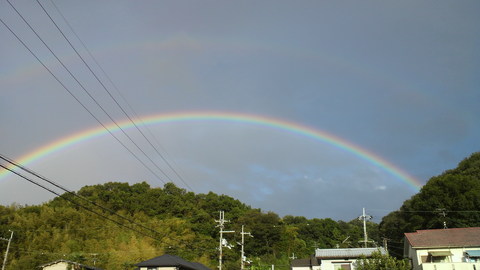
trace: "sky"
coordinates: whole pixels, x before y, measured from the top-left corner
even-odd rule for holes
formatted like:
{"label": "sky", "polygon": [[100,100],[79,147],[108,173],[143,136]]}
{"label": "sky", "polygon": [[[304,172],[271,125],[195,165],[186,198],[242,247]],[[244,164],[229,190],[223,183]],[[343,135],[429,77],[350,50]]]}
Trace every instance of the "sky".
{"label": "sky", "polygon": [[[167,181],[194,193],[214,192],[231,196],[255,208],[280,214],[349,221],[361,215],[364,206],[377,223],[381,217],[398,208],[432,177],[455,167],[461,160],[480,150],[480,32],[479,1],[191,1],[57,1],[35,1],[9,0],[0,2],[0,17],[6,25],[0,23],[0,153],[71,190],[107,182],[147,182],[153,187],[162,187]],[[55,196],[11,173],[0,172],[0,204],[40,204]],[[20,13],[42,39],[38,38],[16,11]]]}

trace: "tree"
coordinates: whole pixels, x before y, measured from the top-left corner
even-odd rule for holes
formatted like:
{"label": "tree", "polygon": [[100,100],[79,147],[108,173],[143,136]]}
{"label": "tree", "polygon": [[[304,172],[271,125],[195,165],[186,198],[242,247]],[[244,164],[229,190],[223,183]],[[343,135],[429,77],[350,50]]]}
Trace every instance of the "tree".
{"label": "tree", "polygon": [[[403,236],[405,232],[413,232],[420,229],[430,229],[443,228],[445,221],[448,228],[469,227],[473,227],[480,226],[480,214],[477,209],[480,209],[480,151],[459,163],[458,167],[454,169],[445,171],[443,174],[431,178],[416,195],[405,201],[399,210],[391,213],[383,218],[379,228],[381,235],[390,239],[394,243],[399,243],[398,247],[402,247]],[[396,256],[402,256],[397,253]]]}
{"label": "tree", "polygon": [[367,258],[363,256],[358,260],[354,263],[355,269],[360,270],[410,270],[411,268],[407,260],[399,260],[395,258],[388,255],[381,254],[380,252],[374,252],[371,257]]}

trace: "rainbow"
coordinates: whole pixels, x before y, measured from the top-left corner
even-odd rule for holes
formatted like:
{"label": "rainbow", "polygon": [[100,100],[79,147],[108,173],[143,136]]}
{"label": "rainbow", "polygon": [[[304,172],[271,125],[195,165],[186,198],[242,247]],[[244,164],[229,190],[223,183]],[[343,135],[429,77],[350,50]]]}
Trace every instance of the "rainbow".
{"label": "rainbow", "polygon": [[[219,112],[179,112],[175,113],[158,114],[145,117],[140,120],[134,120],[135,124],[140,125],[166,124],[172,122],[205,121],[236,122],[247,124],[256,125],[296,134],[314,139],[331,145],[337,148],[350,153],[384,170],[409,186],[414,192],[418,192],[422,184],[416,179],[393,164],[373,153],[341,138],[320,130],[296,123],[275,118],[243,113]],[[71,146],[108,134],[108,131],[102,127],[98,127],[85,130],[52,142],[24,155],[15,161],[25,166],[58,151],[63,150]],[[117,122],[122,129],[134,128],[134,124],[130,121]],[[116,125],[112,124],[106,127],[113,132],[120,130]],[[8,171],[4,170],[0,172],[0,180],[6,177]]]}

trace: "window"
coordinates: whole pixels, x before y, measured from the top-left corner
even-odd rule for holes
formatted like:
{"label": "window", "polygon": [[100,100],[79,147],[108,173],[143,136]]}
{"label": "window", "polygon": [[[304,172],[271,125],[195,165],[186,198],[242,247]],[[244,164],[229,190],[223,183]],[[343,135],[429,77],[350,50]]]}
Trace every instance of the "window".
{"label": "window", "polygon": [[427,262],[434,263],[444,263],[451,262],[451,258],[450,258],[452,254],[450,251],[431,251],[433,252],[429,252],[427,260]]}
{"label": "window", "polygon": [[350,270],[351,268],[350,264],[334,264],[334,270]]}
{"label": "window", "polygon": [[431,258],[431,262],[434,263],[441,263],[450,262],[449,258],[451,257],[448,256],[432,256]]}

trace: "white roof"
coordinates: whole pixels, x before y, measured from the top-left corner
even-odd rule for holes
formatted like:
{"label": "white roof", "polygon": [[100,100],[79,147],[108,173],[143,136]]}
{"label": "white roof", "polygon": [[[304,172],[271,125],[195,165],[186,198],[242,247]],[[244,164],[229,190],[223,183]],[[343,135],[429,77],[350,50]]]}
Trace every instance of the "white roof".
{"label": "white roof", "polygon": [[352,248],[330,249],[316,249],[315,254],[316,257],[321,259],[324,258],[357,258],[363,255],[367,257],[371,256],[373,252],[379,252],[382,254],[386,254],[386,252],[384,248],[380,247],[381,248]]}

